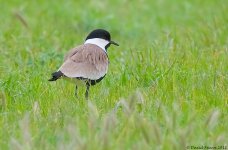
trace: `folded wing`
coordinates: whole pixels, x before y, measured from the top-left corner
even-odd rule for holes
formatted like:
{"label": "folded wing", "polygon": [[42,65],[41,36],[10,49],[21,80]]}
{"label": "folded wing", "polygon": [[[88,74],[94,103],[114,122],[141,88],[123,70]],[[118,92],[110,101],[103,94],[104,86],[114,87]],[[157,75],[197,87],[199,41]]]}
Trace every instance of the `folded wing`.
{"label": "folded wing", "polygon": [[65,60],[63,64],[59,69],[64,75],[71,78],[80,77],[87,78],[92,80],[96,80],[102,77],[107,73],[108,67],[108,58],[106,53],[99,47],[95,45],[91,44],[85,44],[73,49],[66,55]]}

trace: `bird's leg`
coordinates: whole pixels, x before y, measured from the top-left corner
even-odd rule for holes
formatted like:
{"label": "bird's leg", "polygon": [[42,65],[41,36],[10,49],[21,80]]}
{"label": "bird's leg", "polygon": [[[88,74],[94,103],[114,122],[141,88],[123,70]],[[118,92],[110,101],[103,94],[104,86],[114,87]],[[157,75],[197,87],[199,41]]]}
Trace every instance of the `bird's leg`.
{"label": "bird's leg", "polygon": [[78,95],[77,90],[78,88],[76,84],[75,91],[75,95],[78,99]]}
{"label": "bird's leg", "polygon": [[86,89],[85,96],[86,100],[88,100],[89,91],[90,85],[87,81],[86,85]]}

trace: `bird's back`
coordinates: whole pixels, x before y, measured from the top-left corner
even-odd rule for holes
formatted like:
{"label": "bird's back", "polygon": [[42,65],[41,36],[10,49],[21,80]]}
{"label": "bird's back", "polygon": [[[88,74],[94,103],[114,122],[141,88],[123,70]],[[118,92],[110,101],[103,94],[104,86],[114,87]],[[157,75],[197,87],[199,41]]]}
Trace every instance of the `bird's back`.
{"label": "bird's back", "polygon": [[65,76],[71,78],[77,78],[79,77],[92,80],[97,80],[101,78],[106,75],[108,68],[108,57],[105,51],[98,46],[93,44],[86,44],[79,46],[69,51],[67,55],[65,57],[64,62],[60,68],[59,69],[64,75]]}

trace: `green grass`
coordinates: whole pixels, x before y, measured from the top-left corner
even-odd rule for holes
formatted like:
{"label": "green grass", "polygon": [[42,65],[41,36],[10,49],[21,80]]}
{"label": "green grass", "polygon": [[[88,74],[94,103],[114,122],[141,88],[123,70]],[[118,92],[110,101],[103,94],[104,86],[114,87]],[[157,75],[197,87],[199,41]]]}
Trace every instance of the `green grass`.
{"label": "green grass", "polygon": [[[32,1],[0,0],[0,129],[0,149],[38,149],[42,150],[69,149],[136,149],[184,149],[188,146],[227,146],[228,132],[228,53],[228,0],[160,0],[154,1],[150,0],[132,1],[128,0],[98,1],[62,1],[47,0]],[[90,90],[90,101],[84,100],[84,89],[80,89],[79,100],[74,97],[74,85],[63,80],[53,83],[48,82],[51,73],[61,65],[65,53],[75,46],[83,43],[85,36],[94,28],[104,28],[110,31],[113,39],[119,43],[120,47],[111,47],[108,51],[110,62],[108,74],[102,82]]]}

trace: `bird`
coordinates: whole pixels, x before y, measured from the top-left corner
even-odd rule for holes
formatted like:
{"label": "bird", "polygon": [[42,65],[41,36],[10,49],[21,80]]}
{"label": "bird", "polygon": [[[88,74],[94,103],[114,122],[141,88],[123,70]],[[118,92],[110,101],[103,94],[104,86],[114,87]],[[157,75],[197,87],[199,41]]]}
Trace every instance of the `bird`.
{"label": "bird", "polygon": [[63,63],[57,71],[51,74],[53,76],[47,81],[55,81],[62,78],[67,79],[75,82],[76,84],[75,91],[75,95],[77,98],[77,91],[78,87],[82,84],[86,86],[85,98],[88,99],[90,86],[93,86],[100,82],[106,75],[108,70],[109,60],[107,50],[111,45],[112,44],[118,46],[119,46],[119,44],[111,40],[111,36],[109,32],[107,30],[103,29],[96,29],[92,31],[91,31],[87,36],[84,43],[72,49],[65,55]]}

